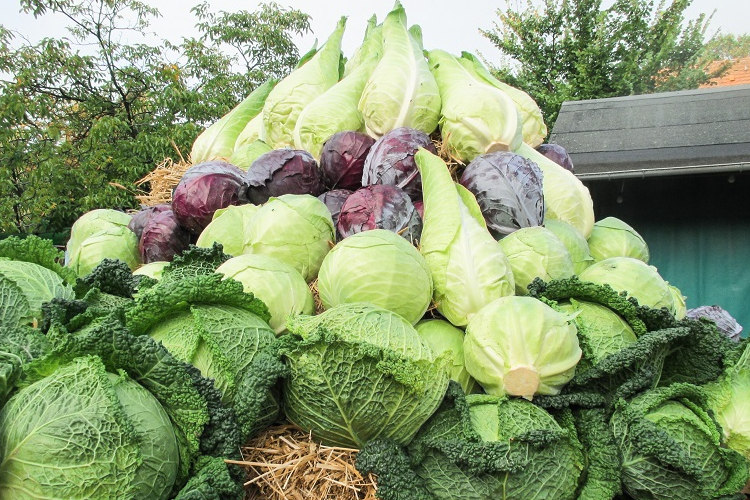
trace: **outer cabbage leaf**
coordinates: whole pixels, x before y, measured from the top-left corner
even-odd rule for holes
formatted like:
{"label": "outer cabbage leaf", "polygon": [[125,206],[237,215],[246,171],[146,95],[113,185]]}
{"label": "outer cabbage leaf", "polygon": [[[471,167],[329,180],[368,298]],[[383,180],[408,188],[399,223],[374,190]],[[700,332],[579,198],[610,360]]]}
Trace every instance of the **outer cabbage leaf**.
{"label": "outer cabbage leaf", "polygon": [[666,281],[659,275],[657,270],[654,266],[650,266],[642,261],[631,257],[612,257],[591,265],[579,275],[581,280],[601,284],[607,284],[619,292],[627,292],[629,296],[635,297],[641,305],[658,309],[664,307],[674,315],[676,310],[673,296]]}
{"label": "outer cabbage leaf", "polygon": [[235,150],[229,158],[229,163],[230,163],[246,171],[251,167],[253,162],[265,153],[272,151],[272,148],[259,139],[242,145]]}
{"label": "outer cabbage leaf", "polygon": [[503,90],[479,80],[460,63],[457,58],[442,50],[431,50],[428,55],[429,66],[437,82],[442,102],[440,124],[441,136],[449,154],[465,164],[482,154],[498,151],[514,151],[522,144],[522,121],[514,102]]}
{"label": "outer cabbage leaf", "polygon": [[62,277],[65,282],[71,285],[75,284],[77,278],[74,272],[61,264],[65,255],[54,246],[51,240],[41,238],[34,235],[28,235],[23,238],[13,236],[0,240],[0,258],[5,258],[19,261],[32,262],[53,271]]}
{"label": "outer cabbage leaf", "polygon": [[293,132],[297,121],[301,113],[306,106],[336,84],[339,79],[339,66],[341,47],[341,41],[345,28],[346,18],[342,17],[324,45],[310,60],[280,81],[267,97],[262,113],[263,125],[263,132],[260,138],[275,149],[294,146]]}
{"label": "outer cabbage leaf", "polygon": [[373,51],[382,52],[383,43],[382,24],[377,24],[377,17],[373,14],[368,20],[363,42],[355,51],[351,58],[346,61],[343,76],[344,79],[360,66],[364,60],[368,59]]}
{"label": "outer cabbage leaf", "polygon": [[[238,136],[234,146],[234,151],[239,152],[243,147],[259,141],[264,142],[260,139],[263,135],[264,125],[262,112],[248,122]],[[231,161],[230,163],[240,166]]]}
{"label": "outer cabbage leaf", "polygon": [[444,162],[438,157],[423,149],[414,156],[422,177],[424,200],[424,218],[420,250],[432,273],[434,288],[433,297],[439,312],[455,326],[465,326],[471,317],[487,304],[500,297],[512,295],[514,291],[514,281],[511,267],[502,250],[483,224],[477,220],[477,214],[482,222],[481,211],[474,200],[473,207],[466,206],[471,200],[468,192],[462,196],[457,189]]}
{"label": "outer cabbage leaf", "polygon": [[516,153],[536,163],[544,173],[543,189],[546,211],[544,220],[551,219],[561,220],[570,224],[580,231],[584,238],[588,238],[593,229],[595,219],[593,209],[593,202],[588,189],[574,174],[553,162],[528,145],[524,143],[515,150]]}
{"label": "outer cabbage leaf", "polygon": [[535,101],[525,92],[509,85],[497,79],[486,69],[475,55],[468,52],[462,52],[459,62],[479,80],[503,90],[514,102],[521,118],[523,142],[535,148],[542,144],[547,135],[547,128],[541,110]]}
{"label": "outer cabbage leaf", "polygon": [[364,118],[366,132],[377,139],[389,131],[401,127],[415,128],[429,134],[433,132],[437,126],[441,103],[438,87],[423,55],[420,42],[407,30],[406,13],[400,2],[396,1],[393,9],[385,18],[382,29],[383,45],[383,55],[366,84],[358,106]]}
{"label": "outer cabbage leaf", "polygon": [[382,35],[366,39],[360,50],[361,59],[355,69],[323,94],[315,99],[302,110],[296,123],[293,134],[295,147],[309,152],[316,160],[320,160],[323,144],[335,133],[346,131],[358,131],[364,128],[364,119],[358,105],[365,86],[374,69],[382,56]]}
{"label": "outer cabbage leaf", "polygon": [[730,448],[742,454],[750,462],[750,343],[746,343],[741,355],[736,363],[732,363],[718,380],[705,385],[704,388],[708,396],[710,406],[723,432],[726,444]]}
{"label": "outer cabbage leaf", "polygon": [[11,327],[26,324],[35,326],[42,320],[42,304],[55,298],[66,299],[74,299],[74,293],[72,287],[64,282],[60,275],[40,265],[30,262],[0,259],[0,322],[0,326],[6,326]]}
{"label": "outer cabbage leaf", "polygon": [[285,379],[283,393],[287,418],[326,444],[360,448],[371,439],[384,438],[403,444],[407,444],[439,405],[448,384],[448,372],[444,358],[436,358],[411,325],[397,314],[366,304],[346,304],[328,310],[317,316],[297,316],[288,324],[291,334],[280,337],[280,351],[290,370],[290,376]]}
{"label": "outer cabbage leaf", "polygon": [[449,352],[452,359],[450,367],[450,378],[459,383],[465,393],[481,392],[481,388],[468,372],[465,367],[463,346],[464,332],[446,321],[437,319],[427,319],[416,323],[415,328],[420,336],[433,350],[436,356]]}
{"label": "outer cabbage leaf", "polygon": [[232,155],[239,135],[248,123],[262,111],[265,101],[275,84],[275,80],[268,80],[255,89],[242,101],[225,115],[202,132],[193,143],[190,156],[192,164],[197,164],[216,159],[227,159]]}
{"label": "outer cabbage leaf", "polygon": [[220,209],[215,212],[212,220],[200,234],[195,245],[199,247],[210,248],[215,243],[221,244],[225,253],[234,256],[241,255],[245,250],[245,246],[249,243],[247,235],[250,221],[260,207],[252,204],[236,205],[231,205],[224,209]]}

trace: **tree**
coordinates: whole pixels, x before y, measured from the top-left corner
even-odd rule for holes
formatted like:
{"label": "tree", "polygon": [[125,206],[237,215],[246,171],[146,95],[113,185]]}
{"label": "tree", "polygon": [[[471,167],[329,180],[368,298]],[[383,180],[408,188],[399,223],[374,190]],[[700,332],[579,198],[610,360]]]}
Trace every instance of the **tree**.
{"label": "tree", "polygon": [[706,44],[703,56],[705,60],[712,61],[720,60],[739,59],[746,57],[750,57],[750,34],[739,35],[731,34],[717,34]]}
{"label": "tree", "polygon": [[[166,158],[180,159],[180,152],[187,152],[202,129],[222,116],[266,78],[282,76],[293,68],[299,56],[291,37],[309,31],[309,16],[297,10],[282,9],[276,4],[261,5],[257,12],[211,13],[205,3],[194,8],[200,35],[176,45],[162,39],[150,44],[146,29],[158,11],[137,0],[21,0],[22,10],[37,17],[53,11],[67,19],[69,36],[63,39],[45,38],[36,44],[0,26],[0,232],[38,232],[65,229],[83,212],[96,208],[137,208],[134,183]],[[122,40],[137,40],[126,45]]]}
{"label": "tree", "polygon": [[539,9],[529,0],[524,9],[515,8],[507,1],[506,8],[497,12],[499,19],[493,29],[481,31],[512,63],[496,69],[499,77],[527,91],[538,102],[551,131],[562,103],[567,100],[589,99],[695,88],[717,75],[708,71],[701,57],[708,20],[705,14],[685,23],[684,12],[692,0],[663,0],[655,6],[653,0],[615,0],[611,7],[602,9],[602,0],[542,0]]}

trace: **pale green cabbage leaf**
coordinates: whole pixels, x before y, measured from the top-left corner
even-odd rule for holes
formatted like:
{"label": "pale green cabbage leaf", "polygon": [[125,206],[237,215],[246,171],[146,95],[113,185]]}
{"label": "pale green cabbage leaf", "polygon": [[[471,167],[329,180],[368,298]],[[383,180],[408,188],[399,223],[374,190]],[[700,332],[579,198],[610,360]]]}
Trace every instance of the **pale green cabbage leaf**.
{"label": "pale green cabbage leaf", "polygon": [[446,165],[440,158],[423,149],[414,156],[422,177],[424,213],[420,250],[432,273],[434,288],[433,298],[439,312],[455,326],[465,326],[471,317],[487,304],[498,298],[514,294],[514,282],[512,270],[506,256],[482,222],[481,211],[471,193],[465,190],[457,190]]}

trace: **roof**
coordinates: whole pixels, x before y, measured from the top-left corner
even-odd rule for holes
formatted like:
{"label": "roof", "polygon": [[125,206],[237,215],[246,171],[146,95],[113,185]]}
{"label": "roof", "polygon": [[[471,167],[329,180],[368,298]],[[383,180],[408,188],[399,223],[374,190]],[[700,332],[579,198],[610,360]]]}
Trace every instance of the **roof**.
{"label": "roof", "polygon": [[712,80],[708,83],[700,86],[706,88],[736,85],[743,85],[750,84],[750,56],[729,61],[723,60],[718,60],[711,63],[708,67],[708,71],[713,71],[717,69],[728,62],[731,62],[731,65],[725,73],[720,77]]}
{"label": "roof", "polygon": [[585,180],[686,174],[712,172],[733,172],[750,171],[750,85],[734,86],[612,98],[564,102],[548,142],[561,144],[570,154],[578,177]]}

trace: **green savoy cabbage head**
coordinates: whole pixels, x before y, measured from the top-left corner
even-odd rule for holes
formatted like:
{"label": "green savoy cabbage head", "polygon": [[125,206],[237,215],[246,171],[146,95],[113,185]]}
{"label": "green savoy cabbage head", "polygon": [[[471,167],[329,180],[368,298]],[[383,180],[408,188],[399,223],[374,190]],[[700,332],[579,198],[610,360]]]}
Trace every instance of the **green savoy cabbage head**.
{"label": "green savoy cabbage head", "polygon": [[311,195],[300,195],[288,194],[271,199],[258,210],[249,222],[246,236],[248,241],[244,253],[267,255],[278,259],[290,265],[299,271],[308,283],[316,278],[323,260],[335,240],[335,230],[330,211],[322,201]]}
{"label": "green savoy cabbage head", "polygon": [[404,238],[389,230],[375,229],[354,234],[342,240],[328,253],[323,261],[318,278],[318,288],[321,300],[327,309],[344,303],[367,302],[399,314],[412,324],[418,323],[428,308],[432,297],[432,277],[424,258],[414,246]]}
{"label": "green savoy cabbage head", "polygon": [[574,326],[569,315],[558,312],[542,301],[529,297],[510,296],[497,299],[483,308],[468,322],[464,344],[464,360],[468,371],[482,386],[488,394],[499,396],[509,395],[520,396],[531,400],[535,394],[552,395],[559,393],[562,387],[572,379],[582,354]]}
{"label": "green savoy cabbage head", "polygon": [[645,241],[636,230],[623,221],[615,217],[608,217],[595,223],[592,231],[588,238],[589,249],[592,257],[597,261],[605,260],[611,257],[632,257],[648,263],[649,257],[649,250]]}
{"label": "green savoy cabbage head", "polygon": [[425,498],[445,500],[534,499],[575,500],[585,462],[570,413],[563,413],[556,419],[550,413],[526,400],[485,395],[453,395],[450,390],[440,410],[424,426],[406,449],[396,447],[391,443],[380,440],[368,444],[356,458],[359,471],[374,472],[378,478],[378,497],[387,500],[396,500],[402,498]]}
{"label": "green savoy cabbage head", "polygon": [[565,245],[549,229],[539,226],[521,228],[504,237],[499,243],[509,262],[513,273],[515,285],[515,291],[517,295],[524,295],[528,293],[527,287],[537,277],[547,281],[571,277],[574,273],[573,261]]}
{"label": "green savoy cabbage head", "polygon": [[630,296],[636,298],[641,305],[657,309],[664,307],[673,314],[677,313],[673,295],[666,281],[660,276],[656,268],[647,264],[640,260],[630,257],[613,257],[594,263],[580,274],[580,279],[598,284],[608,284],[615,290],[619,292],[626,292]]}
{"label": "green savoy cabbage head", "polygon": [[367,304],[344,304],[328,310],[317,316],[298,316],[289,321],[288,328],[292,334],[280,337],[280,352],[290,371],[283,385],[284,407],[288,419],[327,445],[360,448],[375,437],[389,439],[401,444],[407,444],[437,408],[447,388],[449,376],[446,360],[435,356],[410,323],[395,313]]}
{"label": "green savoy cabbage head", "polygon": [[421,337],[433,350],[437,356],[449,351],[452,358],[450,369],[450,378],[460,384],[465,393],[481,392],[481,388],[471,376],[465,368],[463,348],[464,332],[446,321],[437,319],[429,319],[418,322],[414,327]]}
{"label": "green savoy cabbage head", "polygon": [[300,314],[314,314],[314,302],[312,292],[300,273],[292,267],[272,257],[262,255],[244,254],[230,259],[217,268],[216,272],[242,283],[245,291],[251,293],[265,303],[269,310],[270,316],[269,324],[276,334],[280,334],[286,330],[286,321],[288,316]]}
{"label": "green savoy cabbage head", "polygon": [[78,359],[16,393],[0,411],[0,455],[3,459],[0,469],[0,491],[4,498],[63,498],[70,499],[97,498],[168,499],[180,466],[178,444],[169,418],[157,399],[147,390],[124,375],[108,374],[99,357],[91,356]]}
{"label": "green savoy cabbage head", "polygon": [[647,391],[629,401],[619,400],[611,420],[611,427],[619,447],[622,464],[622,482],[625,492],[635,500],[669,500],[677,498],[709,499],[732,498],[742,489],[748,478],[748,464],[742,455],[731,449],[723,447],[721,432],[709,410],[706,395],[699,387],[683,383],[674,384]]}

